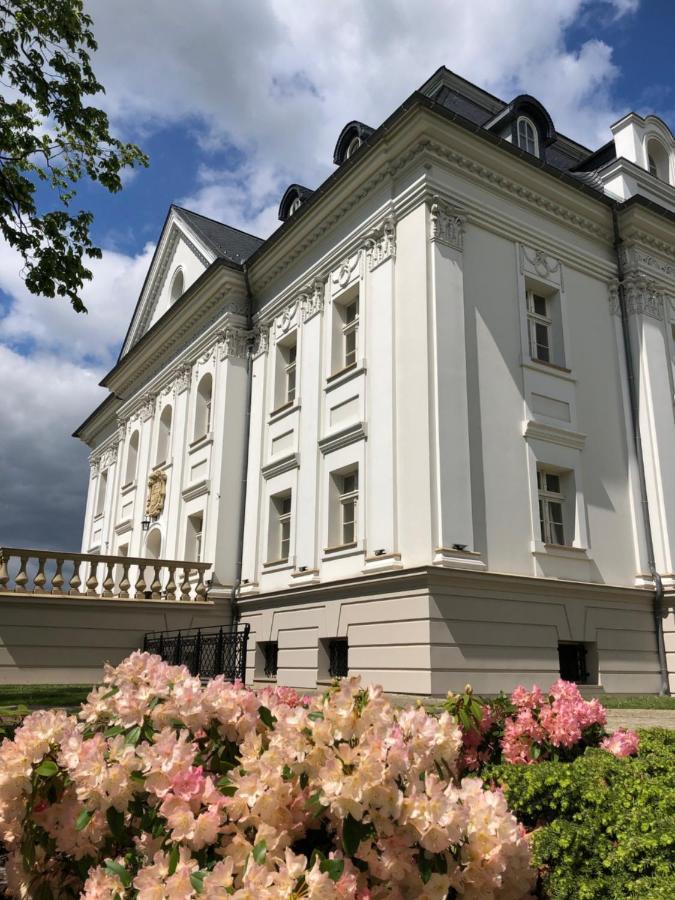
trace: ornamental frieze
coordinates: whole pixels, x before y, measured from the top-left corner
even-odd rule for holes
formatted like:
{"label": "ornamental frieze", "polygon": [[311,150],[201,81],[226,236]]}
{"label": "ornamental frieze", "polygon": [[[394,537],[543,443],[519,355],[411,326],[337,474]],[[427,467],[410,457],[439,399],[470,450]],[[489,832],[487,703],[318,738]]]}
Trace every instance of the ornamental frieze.
{"label": "ornamental frieze", "polygon": [[299,298],[296,298],[287,304],[275,321],[275,335],[277,338],[285,334],[298,324]]}
{"label": "ornamental frieze", "polygon": [[369,272],[387,260],[395,256],[396,248],[396,234],[395,221],[392,217],[388,217],[380,228],[371,233],[366,240],[365,245],[367,263]]}
{"label": "ornamental frieze", "polygon": [[344,289],[354,280],[358,277],[358,265],[361,255],[361,249],[340,264],[331,274],[331,282],[333,286],[340,289]]}
{"label": "ornamental frieze", "polygon": [[323,311],[324,304],[325,280],[317,278],[312,283],[299,297],[302,321],[306,322],[315,315]]}
{"label": "ornamental frieze", "polygon": [[221,361],[231,357],[238,358],[246,358],[248,350],[249,340],[247,332],[241,329],[229,327],[219,333],[219,358]]}
{"label": "ornamental frieze", "polygon": [[541,250],[520,245],[520,264],[522,274],[529,274],[547,280],[554,281],[562,286],[562,263],[559,259],[548,254]]}
{"label": "ornamental frieze", "polygon": [[[664,295],[654,283],[641,276],[629,275],[624,282],[624,290],[627,315],[644,315],[655,319],[663,322],[665,299]],[[615,281],[609,287],[609,294],[610,310],[613,315],[621,316],[618,285]]]}
{"label": "ornamental frieze", "polygon": [[261,325],[255,328],[254,333],[253,356],[257,357],[267,352],[269,344],[269,327],[265,325]]}

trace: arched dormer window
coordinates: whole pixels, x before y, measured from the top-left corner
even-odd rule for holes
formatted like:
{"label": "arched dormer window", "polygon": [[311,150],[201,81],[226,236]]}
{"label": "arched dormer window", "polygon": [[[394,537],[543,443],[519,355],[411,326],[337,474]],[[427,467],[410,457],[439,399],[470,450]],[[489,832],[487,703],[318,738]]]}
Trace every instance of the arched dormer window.
{"label": "arched dormer window", "polygon": [[297,184],[293,184],[288,187],[283,196],[280,203],[278,214],[279,219],[283,222],[287,221],[293,214],[297,212],[303,203],[311,196],[313,192],[307,188]]}
{"label": "arched dormer window", "polygon": [[211,374],[208,373],[203,376],[198,385],[195,411],[194,430],[194,440],[197,440],[205,436],[209,433],[211,425],[212,398],[213,380]]}
{"label": "arched dormer window", "polygon": [[288,214],[290,216],[294,214],[298,210],[302,204],[302,201],[299,196],[296,196],[291,203],[289,207]]}
{"label": "arched dormer window", "polygon": [[374,129],[358,121],[353,121],[344,126],[340,134],[337,141],[334,152],[333,161],[335,165],[340,165],[352,156],[373,133]]}
{"label": "arched dormer window", "polygon": [[132,484],[136,478],[138,457],[139,441],[139,433],[137,429],[131,436],[127,452],[127,457],[125,475],[125,484]]}
{"label": "arched dormer window", "polygon": [[175,273],[171,284],[170,295],[170,305],[172,305],[181,297],[184,292],[184,277],[182,269],[179,268]]}
{"label": "arched dormer window", "polygon": [[156,461],[156,466],[166,462],[169,456],[172,420],[172,409],[171,405],[166,405],[162,411],[159,422],[159,426]]}
{"label": "arched dormer window", "polygon": [[670,167],[668,153],[661,142],[655,138],[651,138],[647,144],[647,151],[648,169],[651,175],[666,183],[670,183],[669,171]]}
{"label": "arched dormer window", "polygon": [[539,157],[539,152],[538,137],[536,128],[530,119],[524,116],[520,116],[517,121],[517,143],[519,148],[530,154]]}
{"label": "arched dormer window", "polygon": [[347,147],[345,154],[345,159],[349,159],[360,147],[362,143],[361,138],[356,134],[350,141]]}

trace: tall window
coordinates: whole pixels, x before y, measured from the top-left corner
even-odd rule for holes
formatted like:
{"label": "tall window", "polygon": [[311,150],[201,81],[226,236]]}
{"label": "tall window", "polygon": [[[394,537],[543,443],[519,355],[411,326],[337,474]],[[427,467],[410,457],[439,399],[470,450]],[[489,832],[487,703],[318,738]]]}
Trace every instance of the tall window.
{"label": "tall window", "polygon": [[340,476],[340,511],[339,509],[341,538],[342,545],[353,544],[357,539],[357,516],[358,494],[358,470]]}
{"label": "tall window", "polygon": [[565,500],[562,490],[562,475],[540,468],[537,471],[537,480],[541,537],[543,543],[563,545],[567,543],[566,539],[563,515]]}
{"label": "tall window", "polygon": [[517,143],[519,148],[535,156],[539,156],[538,149],[538,141],[536,129],[531,121],[527,118],[523,117],[519,117],[517,123]]}
{"label": "tall window", "polygon": [[172,409],[171,405],[166,405],[162,411],[159,422],[159,426],[157,447],[156,464],[159,465],[167,461],[169,455],[172,423]]}
{"label": "tall window", "polygon": [[286,402],[294,402],[296,395],[296,368],[297,346],[293,345],[286,348],[285,380],[286,384]]}
{"label": "tall window", "polygon": [[170,303],[171,305],[180,298],[184,291],[184,278],[182,270],[178,269],[175,273],[171,284],[170,295]]}
{"label": "tall window", "polygon": [[189,516],[188,521],[186,541],[186,553],[187,561],[194,562],[202,562],[203,540],[203,511]]}
{"label": "tall window", "polygon": [[277,509],[279,528],[279,539],[278,560],[288,560],[290,552],[291,511],[291,495],[278,499]]}
{"label": "tall window", "polygon": [[652,138],[648,143],[647,148],[647,152],[648,168],[651,175],[667,183],[670,183],[670,160],[668,152],[660,141]]}
{"label": "tall window", "polygon": [[125,475],[125,485],[130,484],[136,479],[139,443],[139,433],[136,429],[131,436],[129,443],[127,454],[127,459]]}
{"label": "tall window", "polygon": [[528,326],[530,355],[532,359],[551,363],[551,335],[552,317],[548,298],[529,290],[527,290],[527,304]]}
{"label": "tall window", "polygon": [[105,507],[107,483],[108,477],[108,470],[106,469],[100,473],[98,481],[96,511],[96,516],[102,515]]}
{"label": "tall window", "polygon": [[344,308],[344,312],[343,319],[344,323],[342,328],[344,353],[343,364],[345,368],[354,365],[357,360],[358,328],[359,326],[359,302],[358,298]]}
{"label": "tall window", "polygon": [[213,382],[211,374],[205,374],[198,384],[195,414],[194,437],[195,440],[205,436],[209,433],[211,426],[212,402],[212,396]]}

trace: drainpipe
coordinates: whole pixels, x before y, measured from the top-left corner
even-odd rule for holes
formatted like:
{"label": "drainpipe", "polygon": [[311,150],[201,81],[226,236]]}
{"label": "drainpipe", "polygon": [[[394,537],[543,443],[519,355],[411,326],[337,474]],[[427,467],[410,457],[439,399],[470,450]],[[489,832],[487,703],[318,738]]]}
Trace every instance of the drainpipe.
{"label": "drainpipe", "polygon": [[[247,491],[247,477],[249,453],[252,392],[252,346],[250,342],[247,353],[247,381],[244,430],[245,440],[242,464],[240,489],[237,560],[234,580],[230,595],[231,625],[233,632],[237,629],[239,621],[238,599],[240,588],[243,563],[245,514]],[[244,264],[244,273],[247,295],[247,331],[252,332],[252,298],[247,269]]]}
{"label": "drainpipe", "polygon": [[632,429],[637,461],[640,498],[643,515],[648,568],[655,587],[653,602],[653,613],[661,680],[660,695],[670,695],[662,615],[664,592],[662,579],[656,567],[650,512],[647,491],[644,459],[640,426],[638,392],[635,375],[635,366],[630,338],[627,306],[625,294],[623,261],[620,250],[623,242],[621,236],[617,208],[613,205],[612,210],[614,237],[614,247],[616,256],[618,279],[618,294],[627,376]]}

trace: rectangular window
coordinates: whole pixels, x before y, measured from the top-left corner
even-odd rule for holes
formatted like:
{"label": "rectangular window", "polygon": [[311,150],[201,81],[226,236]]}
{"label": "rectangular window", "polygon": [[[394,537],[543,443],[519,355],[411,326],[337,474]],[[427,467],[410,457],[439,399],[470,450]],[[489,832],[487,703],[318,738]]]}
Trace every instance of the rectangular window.
{"label": "rectangular window", "polygon": [[529,339],[530,356],[534,360],[552,362],[552,341],[551,337],[552,319],[549,299],[528,289],[527,294],[528,335]]}
{"label": "rectangular window", "polygon": [[97,491],[96,516],[102,515],[104,511],[106,498],[106,494],[108,475],[108,470],[106,469],[99,474],[99,479]]}
{"label": "rectangular window", "polygon": [[263,654],[264,664],[264,674],[266,678],[276,678],[278,669],[278,641],[261,642],[261,649]]}
{"label": "rectangular window", "polygon": [[343,545],[354,543],[357,539],[357,515],[358,493],[358,471],[354,471],[341,476],[340,493],[340,506],[341,536]]}
{"label": "rectangular window", "polygon": [[569,642],[559,642],[558,648],[560,676],[563,680],[579,684],[588,684],[590,679],[587,662],[587,649],[585,644],[581,642]]}
{"label": "rectangular window", "polygon": [[564,511],[565,499],[562,488],[562,475],[540,468],[537,472],[537,482],[541,538],[544,543],[562,545],[567,544],[565,532],[564,517]]}
{"label": "rectangular window", "polygon": [[187,561],[192,562],[202,562],[203,538],[203,513],[198,513],[188,517],[187,535],[186,544],[186,553]]}
{"label": "rectangular window", "polygon": [[287,562],[290,557],[291,535],[292,496],[290,491],[271,497],[270,504],[269,537],[268,546],[268,564]]}
{"label": "rectangular window", "polygon": [[338,678],[347,677],[349,672],[348,653],[348,642],[347,638],[335,638],[328,641],[328,650],[329,662],[328,673],[331,678]]}
{"label": "rectangular window", "polygon": [[357,358],[358,338],[359,316],[359,300],[358,298],[344,307],[342,332],[343,336],[343,367],[346,368],[356,364]]}
{"label": "rectangular window", "polygon": [[296,394],[296,363],[297,347],[294,345],[287,348],[285,371],[286,379],[286,402],[291,403],[295,400]]}

